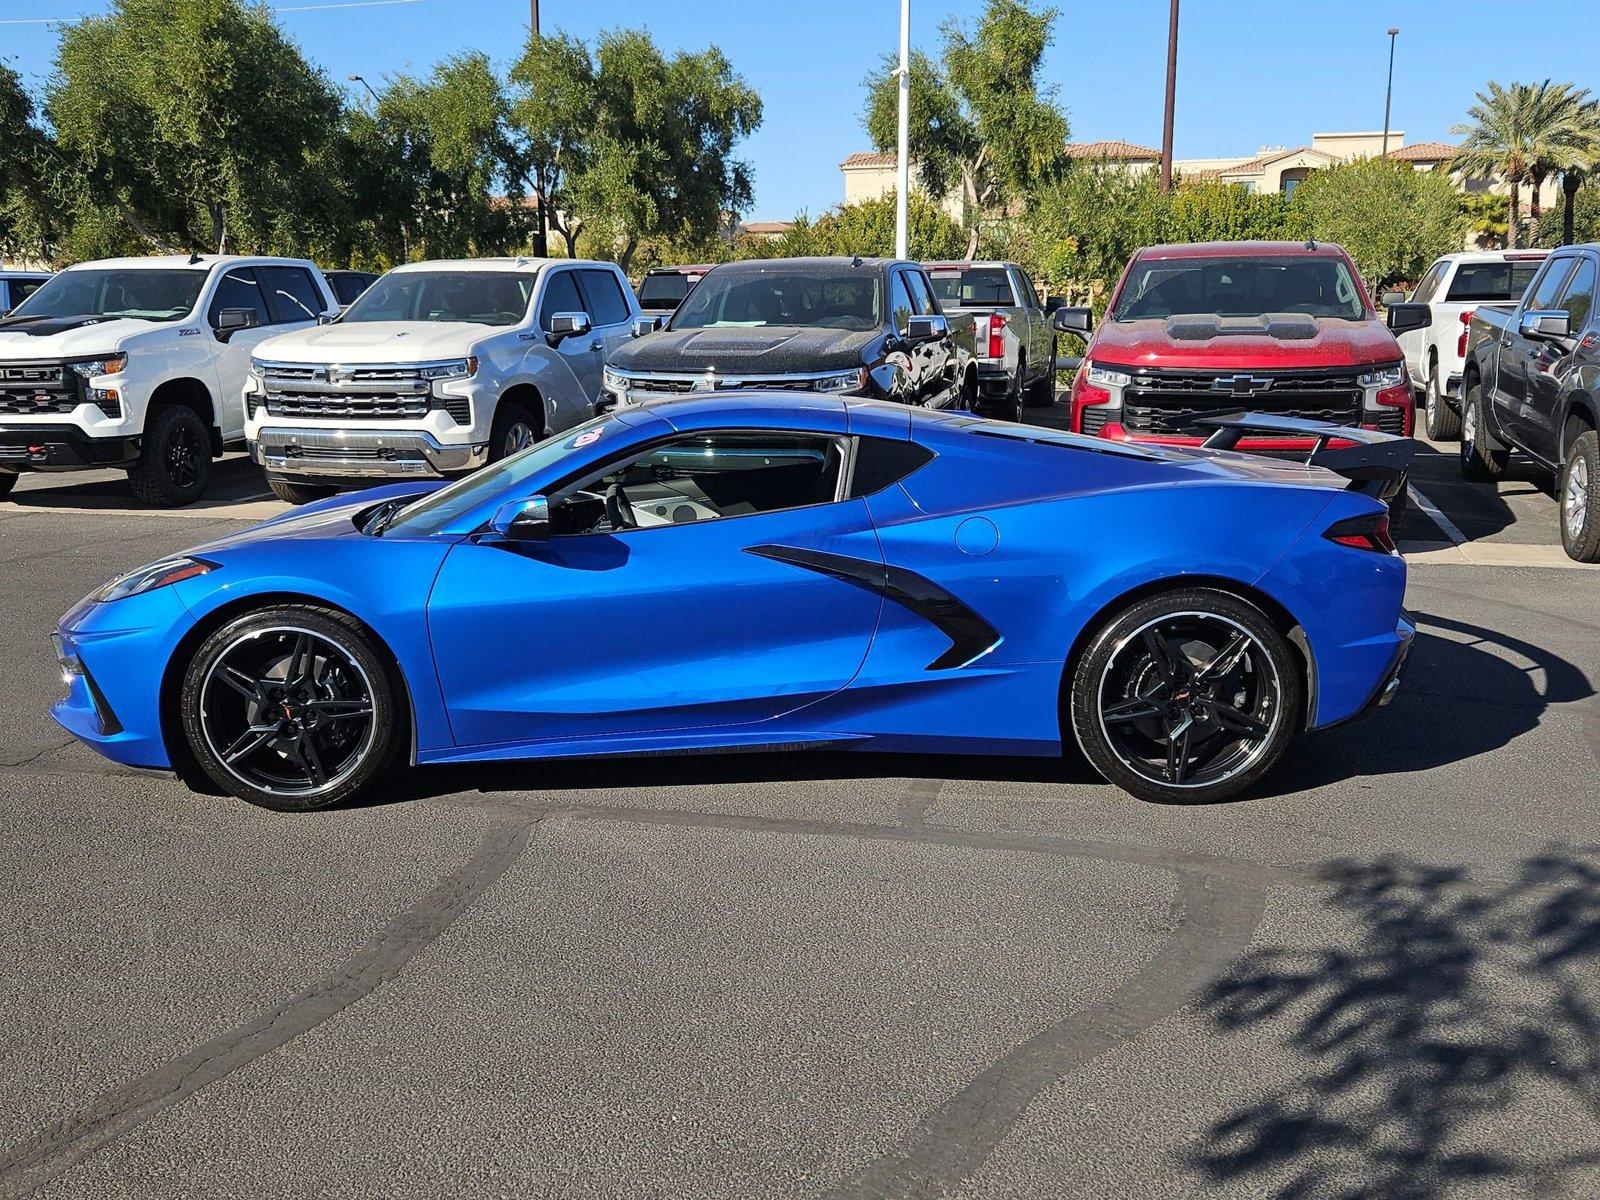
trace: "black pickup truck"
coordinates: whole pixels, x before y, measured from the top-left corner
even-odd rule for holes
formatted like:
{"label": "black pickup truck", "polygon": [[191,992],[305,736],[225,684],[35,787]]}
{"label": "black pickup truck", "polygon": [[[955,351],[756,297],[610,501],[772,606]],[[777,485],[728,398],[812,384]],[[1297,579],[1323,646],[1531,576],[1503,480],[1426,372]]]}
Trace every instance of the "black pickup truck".
{"label": "black pickup truck", "polygon": [[945,317],[922,265],[909,261],[855,258],[757,259],[716,266],[700,280],[663,328],[640,336],[612,352],[604,369],[605,408],[641,403],[668,394],[741,388],[817,391],[843,395],[861,395],[935,407],[973,407],[977,402],[977,373],[972,354],[974,327],[972,316]]}
{"label": "black pickup truck", "polygon": [[1562,248],[1551,254],[1513,311],[1480,306],[1471,318],[1465,367],[1460,458],[1463,475],[1472,480],[1493,480],[1503,473],[1512,449],[1556,471],[1563,543],[1571,559],[1600,563],[1600,344],[1595,301],[1600,273],[1600,243]]}

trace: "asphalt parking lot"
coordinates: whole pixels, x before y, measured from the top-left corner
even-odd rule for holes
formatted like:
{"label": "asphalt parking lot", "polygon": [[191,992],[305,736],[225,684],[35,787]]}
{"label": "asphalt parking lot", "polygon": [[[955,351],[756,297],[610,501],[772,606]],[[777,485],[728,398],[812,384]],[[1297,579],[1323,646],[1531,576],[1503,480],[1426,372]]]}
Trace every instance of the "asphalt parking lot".
{"label": "asphalt parking lot", "polygon": [[45,714],[59,687],[47,635],[72,601],[116,572],[280,510],[242,459],[220,464],[218,500],[177,514],[134,508],[119,475],[28,478],[0,508],[0,643],[13,674],[0,699],[1,885],[0,1196],[1295,1196],[1299,1198],[1600,1195],[1600,660],[1594,571],[1563,565],[1547,481],[1520,470],[1494,488],[1460,483],[1448,446],[1421,455],[1407,546],[1419,640],[1401,695],[1368,722],[1305,738],[1259,795],[1209,808],[1144,805],[1097,781],[1082,763],[803,754],[433,769],[389,782],[369,804],[284,817],[115,767],[71,742]]}

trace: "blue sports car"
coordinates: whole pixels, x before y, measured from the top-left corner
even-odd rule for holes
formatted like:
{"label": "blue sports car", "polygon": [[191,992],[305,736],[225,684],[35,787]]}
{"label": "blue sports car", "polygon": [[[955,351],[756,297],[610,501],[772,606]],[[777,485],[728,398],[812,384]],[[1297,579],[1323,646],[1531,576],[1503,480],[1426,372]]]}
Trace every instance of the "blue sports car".
{"label": "blue sports car", "polygon": [[[286,811],[319,808],[359,792],[392,764],[797,747],[1056,756],[1071,739],[1107,779],[1143,799],[1209,801],[1246,789],[1272,768],[1298,733],[1355,718],[1391,696],[1414,632],[1402,608],[1406,569],[1389,537],[1385,499],[1402,487],[1413,443],[1372,432],[1255,415],[1219,418],[1207,448],[1161,450],[883,403],[815,394],[687,395],[615,411],[451,484],[401,484],[326,500],[113,580],[65,615],[55,639],[69,694],[52,709],[62,726],[118,763],[201,773],[242,800]],[[1233,450],[1248,431],[1319,436],[1310,462],[1280,461]]]}

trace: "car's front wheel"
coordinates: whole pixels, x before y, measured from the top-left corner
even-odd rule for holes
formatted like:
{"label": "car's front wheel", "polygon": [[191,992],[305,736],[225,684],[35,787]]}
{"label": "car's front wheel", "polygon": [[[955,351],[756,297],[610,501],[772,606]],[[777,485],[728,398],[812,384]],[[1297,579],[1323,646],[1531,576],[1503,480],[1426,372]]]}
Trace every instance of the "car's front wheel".
{"label": "car's front wheel", "polygon": [[1580,562],[1600,562],[1600,434],[1593,430],[1587,430],[1573,440],[1562,468],[1558,492],[1561,506],[1561,528],[1564,547],[1569,557]]}
{"label": "car's front wheel", "polygon": [[1286,638],[1263,612],[1238,597],[1216,590],[1192,588],[1158,594],[1135,602],[1109,618],[1097,629],[1073,672],[1067,706],[1073,736],[1089,761],[1107,780],[1139,798],[1160,802],[1207,802],[1225,799],[1252,786],[1275,766],[1298,731],[1303,691],[1299,663]]}
{"label": "car's front wheel", "polygon": [[399,743],[396,731],[402,720],[395,675],[369,633],[348,614],[320,606],[297,604],[265,607],[228,622],[202,641],[185,671],[180,704],[184,734],[199,765],[218,786],[249,803],[280,811],[304,811],[329,806],[362,790],[387,767]]}
{"label": "car's front wheel", "polygon": [[178,507],[197,501],[207,489],[212,469],[212,446],[210,428],[196,411],[184,404],[166,403],[156,408],[148,415],[139,456],[127,469],[130,485],[137,498],[147,503],[164,507]]}

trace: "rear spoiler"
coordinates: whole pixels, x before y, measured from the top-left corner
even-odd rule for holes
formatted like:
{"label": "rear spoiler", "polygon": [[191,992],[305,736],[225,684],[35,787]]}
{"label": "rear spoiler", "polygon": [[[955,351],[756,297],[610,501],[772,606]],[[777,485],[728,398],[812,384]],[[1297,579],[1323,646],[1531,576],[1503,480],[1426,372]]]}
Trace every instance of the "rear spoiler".
{"label": "rear spoiler", "polygon": [[[1349,480],[1348,488],[1388,501],[1404,491],[1417,444],[1411,438],[1373,430],[1287,416],[1241,412],[1200,419],[1197,423],[1217,429],[1203,442],[1203,448],[1232,452],[1248,434],[1316,440],[1307,463],[1330,470]],[[1351,443],[1341,447],[1329,447],[1332,441]]]}

